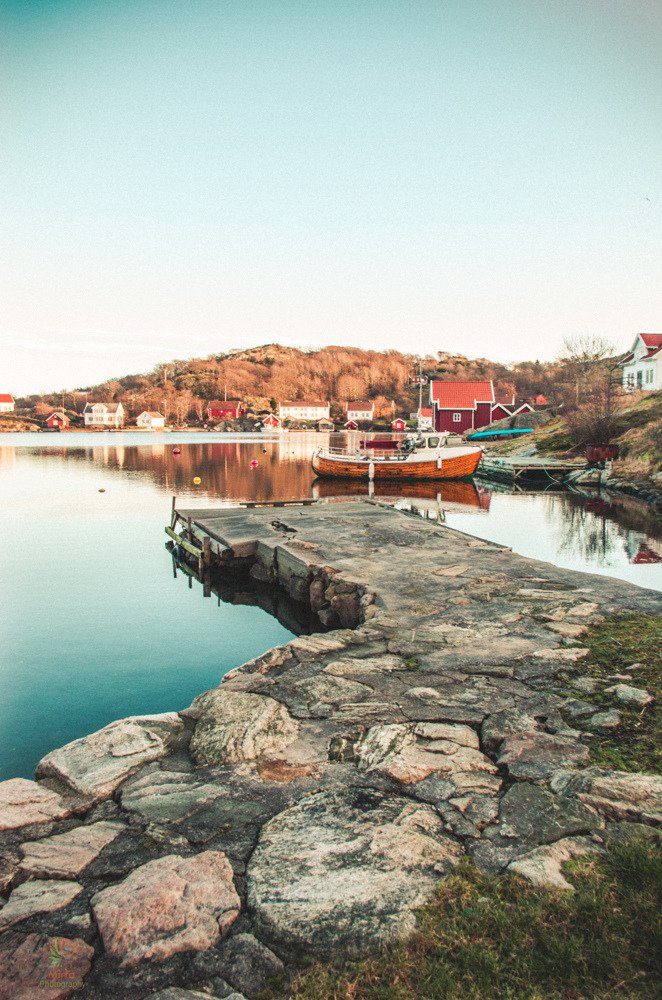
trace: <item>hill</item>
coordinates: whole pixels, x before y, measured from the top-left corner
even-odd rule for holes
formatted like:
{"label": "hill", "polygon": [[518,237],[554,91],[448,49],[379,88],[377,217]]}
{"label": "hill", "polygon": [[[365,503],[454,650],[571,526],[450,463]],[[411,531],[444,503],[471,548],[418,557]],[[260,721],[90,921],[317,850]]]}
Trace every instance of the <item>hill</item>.
{"label": "hill", "polygon": [[[203,418],[206,401],[216,398],[241,398],[255,411],[274,409],[280,399],[322,399],[341,406],[348,400],[367,398],[376,400],[376,415],[389,415],[394,411],[407,414],[418,406],[418,385],[415,381],[420,361],[415,355],[393,351],[380,352],[333,346],[310,351],[270,344],[254,348],[158,365],[151,373],[128,375],[66,393],[66,406],[81,411],[86,397],[122,403],[131,417],[146,409],[166,409],[177,422]],[[526,362],[510,367],[489,360],[452,356],[442,352],[422,359],[423,373],[430,378],[465,379],[494,378],[497,394],[503,396],[549,393],[553,389],[555,366]],[[34,412],[62,404],[62,392],[19,399],[21,409]]]}

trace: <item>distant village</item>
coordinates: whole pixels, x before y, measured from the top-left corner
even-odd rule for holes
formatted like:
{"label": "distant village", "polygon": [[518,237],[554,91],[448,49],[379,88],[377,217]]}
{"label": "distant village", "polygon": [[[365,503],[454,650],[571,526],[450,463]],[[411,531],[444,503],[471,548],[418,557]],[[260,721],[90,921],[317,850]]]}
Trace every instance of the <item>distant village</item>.
{"label": "distant village", "polygon": [[[247,400],[237,398],[211,399],[203,403],[196,420],[180,419],[170,422],[166,406],[163,411],[144,409],[136,415],[129,414],[122,403],[102,399],[86,400],[80,412],[60,407],[39,415],[29,406],[18,406],[12,393],[0,393],[0,415],[20,414],[29,418],[35,429],[54,431],[71,430],[103,430],[132,429],[155,432],[171,426],[217,430],[274,431],[295,429],[327,431],[342,430],[387,430],[402,432],[412,429],[463,434],[490,426],[501,421],[512,421],[523,415],[547,410],[548,400],[542,392],[518,399],[514,393],[506,398],[498,398],[493,379],[421,379],[420,387],[420,404],[415,411],[397,412],[395,401],[391,403],[391,413],[385,413],[383,398],[378,413],[375,399],[360,399],[341,402],[315,399],[273,400],[270,409],[255,409]],[[618,361],[623,391],[656,391],[662,384],[662,334],[637,334],[631,349]]]}
{"label": "distant village", "polygon": [[[331,420],[331,402],[316,400],[290,400],[279,402],[276,411],[254,412],[245,401],[237,399],[211,400],[206,404],[206,417],[201,426],[207,429],[226,429],[226,425],[241,422],[253,424],[255,430],[276,431],[283,429],[314,429],[319,431],[387,429],[400,433],[412,428],[462,434],[466,431],[479,429],[500,420],[547,406],[547,399],[540,393],[534,400],[496,399],[492,380],[477,381],[433,381],[429,383],[429,404],[407,414],[393,414],[392,419],[376,418],[374,400],[354,400],[343,403],[343,420]],[[43,428],[55,431],[74,429],[111,430],[134,428],[147,431],[163,430],[166,426],[166,415],[158,411],[145,410],[133,418],[128,415],[122,402],[87,401],[80,416],[57,408],[43,419]],[[0,394],[0,412],[14,413],[15,401],[11,394]]]}

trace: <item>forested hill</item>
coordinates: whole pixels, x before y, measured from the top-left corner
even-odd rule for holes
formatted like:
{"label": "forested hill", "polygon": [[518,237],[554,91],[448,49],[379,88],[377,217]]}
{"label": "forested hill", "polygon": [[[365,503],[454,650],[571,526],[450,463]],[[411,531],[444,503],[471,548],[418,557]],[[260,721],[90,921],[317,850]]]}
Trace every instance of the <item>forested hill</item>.
{"label": "forested hill", "polygon": [[[280,399],[319,399],[341,404],[348,400],[369,398],[376,400],[376,411],[392,412],[393,402],[398,411],[407,412],[418,405],[418,387],[415,381],[418,370],[418,357],[394,351],[378,352],[346,347],[328,347],[308,351],[272,344],[249,349],[159,365],[151,373],[123,376],[96,386],[80,387],[78,392],[103,401],[121,401],[131,415],[146,409],[162,409],[166,399],[170,413],[177,413],[180,419],[199,411],[202,403],[210,399],[241,398],[257,411],[274,408]],[[465,357],[441,353],[423,358],[423,373],[432,378],[471,379],[493,378],[498,395],[528,396],[540,392],[548,393],[553,381],[553,366],[527,362],[510,367],[484,359],[469,360]],[[25,401],[34,405],[39,401],[48,406],[61,404],[61,394],[55,393]],[[74,407],[74,394],[68,393],[65,406],[80,409],[79,403]]]}

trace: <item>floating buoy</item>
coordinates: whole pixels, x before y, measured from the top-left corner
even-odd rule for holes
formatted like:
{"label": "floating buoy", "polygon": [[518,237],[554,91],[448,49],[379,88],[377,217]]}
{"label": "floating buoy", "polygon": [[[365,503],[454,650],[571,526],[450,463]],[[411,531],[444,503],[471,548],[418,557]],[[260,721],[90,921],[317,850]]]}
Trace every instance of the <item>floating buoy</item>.
{"label": "floating buoy", "polygon": [[99,488],[98,492],[100,493],[104,493],[106,492],[105,488]]}
{"label": "floating buoy", "polygon": [[253,470],[254,469],[258,467],[258,463],[257,459],[253,459],[250,464],[250,466]]}
{"label": "floating buoy", "polygon": [[200,477],[196,477],[198,476],[194,477],[193,482],[195,485],[199,485],[201,482],[201,481]]}
{"label": "floating buoy", "polygon": [[267,452],[267,451],[266,447],[262,449],[263,454],[266,454]]}
{"label": "floating buoy", "polygon": [[172,454],[174,455],[178,455],[182,452],[180,452],[180,448],[176,447],[172,449]]}

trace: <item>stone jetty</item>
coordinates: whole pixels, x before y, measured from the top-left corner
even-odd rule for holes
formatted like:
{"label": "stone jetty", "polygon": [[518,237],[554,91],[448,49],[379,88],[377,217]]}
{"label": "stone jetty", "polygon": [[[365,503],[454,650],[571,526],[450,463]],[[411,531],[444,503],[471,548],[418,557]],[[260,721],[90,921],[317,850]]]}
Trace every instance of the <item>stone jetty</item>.
{"label": "stone jetty", "polygon": [[[50,753],[38,764],[35,782],[16,778],[0,784],[0,998],[170,1000],[204,997],[252,998],[303,953],[363,952],[412,933],[418,909],[466,854],[487,872],[513,872],[537,884],[571,888],[562,873],[565,861],[601,849],[608,838],[653,830],[662,823],[662,779],[650,775],[613,772],[590,764],[591,733],[618,722],[618,706],[647,698],[614,684],[612,710],[591,704],[591,679],[582,678],[582,632],[609,613],[631,610],[659,613],[660,595],[615,580],[562,570],[376,503],[355,501],[298,508],[183,512],[193,534],[207,534],[220,567],[242,562],[259,579],[272,579],[310,606],[331,631],[296,638],[233,671],[182,711],[124,719]],[[577,698],[558,693],[574,683]]]}

